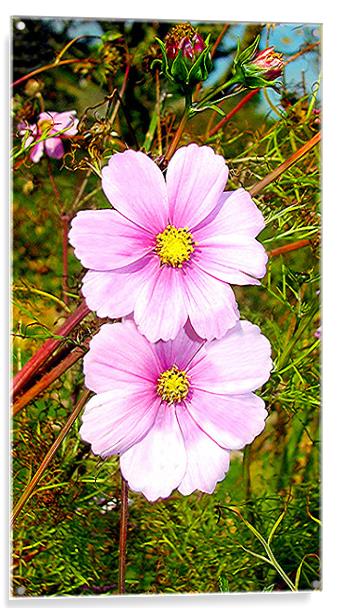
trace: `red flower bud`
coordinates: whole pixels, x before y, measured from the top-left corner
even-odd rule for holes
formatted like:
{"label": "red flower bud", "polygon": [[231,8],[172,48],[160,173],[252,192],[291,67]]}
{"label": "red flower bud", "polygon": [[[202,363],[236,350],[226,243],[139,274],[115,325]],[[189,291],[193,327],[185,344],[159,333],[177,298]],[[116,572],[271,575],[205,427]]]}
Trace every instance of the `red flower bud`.
{"label": "red flower bud", "polygon": [[194,61],[198,55],[200,55],[205,48],[205,44],[202,38],[192,26],[186,23],[187,24],[179,24],[171,28],[165,39],[167,58],[171,60],[175,59],[181,49],[183,57],[189,60]]}
{"label": "red flower bud", "polygon": [[272,80],[276,79],[281,76],[284,68],[284,63],[282,54],[278,53],[274,51],[274,47],[269,47],[257,53],[255,57],[250,61],[251,66],[260,69],[263,73],[263,77],[268,80]]}

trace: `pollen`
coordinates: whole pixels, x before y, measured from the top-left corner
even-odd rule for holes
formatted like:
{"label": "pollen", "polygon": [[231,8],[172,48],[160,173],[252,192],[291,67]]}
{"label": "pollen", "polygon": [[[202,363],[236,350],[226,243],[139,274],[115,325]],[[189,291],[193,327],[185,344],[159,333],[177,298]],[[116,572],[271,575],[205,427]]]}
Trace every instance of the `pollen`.
{"label": "pollen", "polygon": [[165,402],[167,402],[169,405],[184,400],[188,394],[190,386],[188,377],[185,371],[180,370],[175,364],[171,368],[160,374],[157,383],[157,392]]}
{"label": "pollen", "polygon": [[156,236],[156,245],[155,250],[159,257],[162,265],[169,265],[173,267],[180,268],[188,261],[195,248],[195,243],[192,235],[188,228],[177,228],[171,225],[168,225],[165,230]]}

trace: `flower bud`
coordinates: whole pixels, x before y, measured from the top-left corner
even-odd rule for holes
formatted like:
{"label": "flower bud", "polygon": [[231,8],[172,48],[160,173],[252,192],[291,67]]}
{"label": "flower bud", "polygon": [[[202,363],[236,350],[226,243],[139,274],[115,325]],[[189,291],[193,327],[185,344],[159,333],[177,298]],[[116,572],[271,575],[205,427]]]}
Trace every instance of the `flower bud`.
{"label": "flower bud", "polygon": [[239,43],[234,63],[233,72],[233,82],[241,83],[248,88],[254,88],[266,86],[275,86],[275,80],[281,76],[284,68],[284,63],[282,54],[275,52],[274,47],[269,47],[261,51],[257,51],[260,36],[258,36],[252,44],[248,48],[241,52]]}
{"label": "flower bud", "polygon": [[165,39],[165,43],[167,58],[170,60],[174,60],[177,56],[180,49],[184,58],[193,61],[199,56],[205,48],[205,44],[202,38],[190,24],[179,24],[170,29]]}
{"label": "flower bud", "polygon": [[29,79],[26,83],[24,89],[25,94],[30,97],[34,96],[41,91],[42,87],[42,83],[35,79]]}
{"label": "flower bud", "polygon": [[251,60],[250,64],[252,68],[256,68],[262,72],[264,79],[269,80],[274,80],[281,76],[284,68],[284,63],[282,54],[275,52],[274,47],[269,47],[257,53],[255,57]]}
{"label": "flower bud", "polygon": [[207,79],[209,73],[212,67],[209,42],[210,36],[209,34],[205,41],[200,35],[189,23],[175,25],[168,33],[164,41],[157,39],[162,52],[161,67],[163,72],[168,79],[178,85],[185,94],[192,91],[196,84]]}

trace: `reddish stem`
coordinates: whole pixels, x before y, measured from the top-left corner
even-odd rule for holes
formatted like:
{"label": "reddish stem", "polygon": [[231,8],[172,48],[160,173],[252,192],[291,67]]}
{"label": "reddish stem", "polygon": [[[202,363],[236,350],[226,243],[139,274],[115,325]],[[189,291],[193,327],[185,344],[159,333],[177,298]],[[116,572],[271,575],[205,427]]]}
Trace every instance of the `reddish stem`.
{"label": "reddish stem", "polygon": [[221,129],[223,125],[227,122],[252,98],[259,92],[259,87],[248,92],[235,107],[210,130],[207,137],[210,137],[217,133]]}
{"label": "reddish stem", "polygon": [[173,139],[170,145],[167,153],[165,157],[165,161],[166,165],[169,162],[176,150],[184,130],[188,117],[188,113],[186,109],[181,119]]}
{"label": "reddish stem", "polygon": [[13,415],[15,415],[32,401],[36,397],[41,393],[73,365],[82,357],[86,351],[81,348],[76,348],[68,354],[60,363],[46,374],[20,397],[16,401],[13,406]]}
{"label": "reddish stem", "polygon": [[299,249],[300,248],[310,245],[310,240],[308,239],[302,239],[304,240],[299,240],[271,250],[269,251],[268,252],[269,257],[274,257],[284,253]]}
{"label": "reddish stem", "polygon": [[82,63],[86,62],[92,64],[97,64],[97,61],[92,59],[84,59],[86,60],[78,59],[70,59],[54,62],[34,70],[12,83],[12,87],[19,85],[30,78],[45,71],[65,65]]}
{"label": "reddish stem", "polygon": [[320,140],[320,131],[307,142],[293,154],[285,161],[270,173],[248,190],[253,197],[276,179],[296,162],[310,151],[310,149],[317,145]]}
{"label": "reddish stem", "polygon": [[128,487],[127,483],[121,475],[121,499],[120,522],[119,549],[119,566],[118,589],[119,594],[125,594],[125,584],[126,562],[126,549],[127,535],[128,513]]}
{"label": "reddish stem", "polygon": [[67,318],[63,325],[57,330],[56,335],[61,338],[50,339],[45,342],[42,346],[13,378],[13,397],[17,396],[17,395],[29,381],[32,377],[41,367],[44,363],[60,345],[63,341],[63,338],[69,334],[90,312],[84,300],[73,314]]}

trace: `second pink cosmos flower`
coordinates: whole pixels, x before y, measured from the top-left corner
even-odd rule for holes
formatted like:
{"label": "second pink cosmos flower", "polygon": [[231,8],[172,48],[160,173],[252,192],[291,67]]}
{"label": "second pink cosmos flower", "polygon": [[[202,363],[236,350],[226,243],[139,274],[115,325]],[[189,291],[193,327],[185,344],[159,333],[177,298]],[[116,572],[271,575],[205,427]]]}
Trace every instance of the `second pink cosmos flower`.
{"label": "second pink cosmos flower", "polygon": [[18,126],[19,134],[24,137],[23,142],[25,147],[32,145],[29,156],[33,163],[38,163],[45,152],[51,158],[58,159],[62,158],[64,154],[63,139],[71,137],[77,134],[77,128],[79,121],[76,117],[76,111],[67,111],[59,113],[52,111],[40,113],[38,120],[36,124],[29,124],[26,122],[21,122]]}
{"label": "second pink cosmos flower", "polygon": [[263,247],[255,238],[264,227],[264,219],[246,190],[241,189],[231,192],[223,192],[228,176],[228,169],[223,157],[215,154],[210,147],[191,144],[178,150],[168,165],[166,179],[156,164],[144,153],[129,150],[112,156],[102,173],[102,188],[115,210],[80,211],[73,220],[69,236],[76,255],[88,270],[83,281],[83,293],[89,307],[101,317],[117,318],[132,314],[139,329],[150,341],[174,339],[188,319],[199,336],[206,339],[221,338],[240,318],[231,284],[259,284],[258,279],[264,277],[267,256]]}

